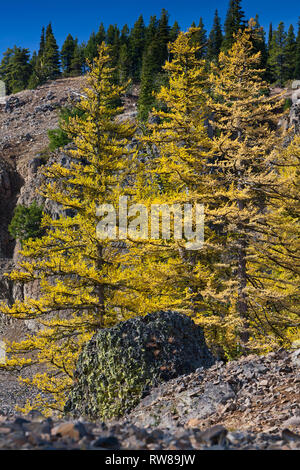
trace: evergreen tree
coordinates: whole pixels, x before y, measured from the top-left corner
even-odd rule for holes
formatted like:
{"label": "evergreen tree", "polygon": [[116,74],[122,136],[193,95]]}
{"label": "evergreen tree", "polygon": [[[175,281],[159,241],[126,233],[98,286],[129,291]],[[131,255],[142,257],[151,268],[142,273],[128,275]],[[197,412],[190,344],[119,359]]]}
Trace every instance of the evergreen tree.
{"label": "evergreen tree", "polygon": [[[106,39],[106,33],[105,28],[103,24],[104,23],[101,23],[98,30],[97,34],[95,36],[95,42],[97,46],[100,46]],[[95,58],[98,54],[98,51],[96,51],[96,55],[94,56]]]}
{"label": "evergreen tree", "polygon": [[170,42],[174,42],[177,38],[180,32],[180,27],[177,21],[175,21],[171,29],[170,28],[169,38]]}
{"label": "evergreen tree", "polygon": [[9,48],[4,52],[0,67],[0,79],[5,82],[6,87],[6,91],[9,95],[12,92],[10,88],[9,79],[9,65],[12,59],[13,55],[13,49]]}
{"label": "evergreen tree", "polygon": [[[41,394],[36,397],[34,403],[27,405],[26,411],[33,408],[48,412],[53,409],[61,411],[73,381],[73,373],[78,355],[82,347],[98,329],[110,326],[132,314],[137,301],[126,294],[125,280],[130,278],[121,262],[122,254],[114,246],[111,240],[103,237],[97,228],[104,214],[97,210],[103,204],[117,204],[120,193],[120,183],[128,170],[129,162],[136,150],[126,150],[135,130],[132,124],[115,120],[123,109],[110,106],[125,89],[112,84],[112,70],[109,65],[108,49],[102,45],[87,80],[86,98],[81,99],[79,106],[86,116],[83,120],[77,116],[68,120],[66,130],[74,139],[75,149],[70,151],[71,165],[68,169],[57,162],[44,171],[48,181],[41,190],[43,196],[72,211],[73,216],[63,216],[54,220],[44,213],[42,224],[47,233],[41,238],[25,242],[22,252],[24,261],[20,263],[20,268],[9,275],[12,279],[30,283],[35,279],[40,281],[41,296],[38,300],[27,297],[24,301],[18,301],[13,306],[1,305],[1,312],[14,318],[25,319],[34,318],[41,328],[23,341],[13,343],[8,346],[9,359],[3,367],[21,370],[37,363],[44,367],[32,379],[24,378],[23,381],[39,390]],[[43,393],[50,394],[53,399],[47,400]]]}
{"label": "evergreen tree", "polygon": [[[156,18],[152,17],[151,27],[148,32],[146,46],[143,58],[141,76],[141,88],[138,103],[139,117],[144,120],[147,118],[148,114],[155,102],[153,92],[158,90],[161,85],[165,83],[165,77],[162,68],[168,56],[168,45],[170,37],[170,28],[168,24],[168,12],[163,8],[159,21],[158,19],[156,30],[155,29]],[[154,33],[154,35],[150,41],[150,33]]]}
{"label": "evergreen tree", "polygon": [[73,58],[74,60],[74,55],[76,46],[76,42],[72,36],[73,35],[69,34],[63,44],[62,47],[60,55],[61,57],[61,63],[64,77],[65,76],[69,76],[71,73],[71,65]]}
{"label": "evergreen tree", "polygon": [[148,116],[149,112],[152,108],[155,100],[153,94],[155,81],[156,71],[154,71],[154,64],[156,56],[156,50],[152,44],[150,44],[145,51],[143,55],[143,60],[141,74],[141,83],[139,96],[138,101],[138,115],[141,120],[146,120]]}
{"label": "evergreen tree", "polygon": [[9,49],[5,52],[1,63],[0,70],[0,78],[4,81],[6,85],[6,89],[8,94],[12,93],[16,93],[22,90],[27,88],[32,71],[32,66],[29,59],[29,53],[28,49],[25,49],[14,46],[14,49]]}
{"label": "evergreen tree", "polygon": [[145,44],[145,36],[146,30],[142,14],[135,23],[131,31],[129,39],[129,48],[131,67],[131,74],[134,82],[139,82],[140,78],[141,71],[142,65],[142,61]]}
{"label": "evergreen tree", "polygon": [[45,45],[43,55],[45,75],[46,80],[52,80],[58,78],[60,75],[60,62],[59,49],[54,36],[51,23],[50,23],[46,29],[45,40]]}
{"label": "evergreen tree", "polygon": [[285,74],[284,78],[287,80],[295,78],[296,58],[296,38],[294,33],[294,29],[293,25],[290,25],[287,35],[284,53],[286,65],[285,70]]}
{"label": "evergreen tree", "polygon": [[157,66],[156,68],[158,72],[162,70],[161,69],[168,57],[168,44],[170,40],[170,35],[169,16],[168,12],[164,9],[162,9],[160,17],[158,21],[157,32],[153,40],[156,42],[155,47],[157,51]]}
{"label": "evergreen tree", "polygon": [[269,28],[268,38],[267,49],[269,51],[271,46],[273,34],[273,28],[272,23],[270,23]]}
{"label": "evergreen tree", "polygon": [[87,43],[84,54],[85,54],[85,58],[91,63],[93,63],[94,58],[97,56],[97,43],[96,36],[95,32],[92,32]]}
{"label": "evergreen tree", "polygon": [[30,63],[32,71],[36,68],[38,60],[38,56],[36,52],[37,51],[33,51],[32,58],[31,56]]}
{"label": "evergreen tree", "polygon": [[43,208],[34,201],[29,207],[21,205],[16,206],[12,220],[9,226],[9,232],[14,239],[23,242],[30,239],[40,238],[44,234],[44,230],[41,227],[41,222],[42,218]]}
{"label": "evergreen tree", "polygon": [[128,47],[126,43],[123,43],[120,48],[119,53],[118,64],[117,68],[118,74],[118,80],[121,84],[125,82],[129,79],[130,75],[130,71],[129,54]]}
{"label": "evergreen tree", "polygon": [[16,48],[15,46],[14,50],[14,54],[10,63],[9,74],[9,81],[11,89],[13,93],[20,91],[27,88],[28,83],[32,70],[29,60],[30,55],[28,49]]}
{"label": "evergreen tree", "polygon": [[[203,18],[202,20],[201,16],[199,22],[197,29],[198,27],[198,30],[194,32],[193,36],[192,37],[192,41],[196,44],[200,46],[200,48],[198,54],[199,54],[199,58],[203,58],[206,56],[207,52],[207,38],[206,31],[204,28]],[[193,29],[195,26],[195,22],[192,26]]]}
{"label": "evergreen tree", "polygon": [[31,77],[30,77],[28,86],[33,89],[42,84],[47,80],[46,76],[44,55],[45,47],[45,29],[46,28],[42,27],[39,49],[37,56],[33,58],[33,64]]}
{"label": "evergreen tree", "polygon": [[[120,40],[120,32],[117,26],[118,25],[109,25],[109,26],[106,33],[106,44],[110,46],[111,62],[112,67],[118,68],[117,67],[118,61],[119,60]],[[115,72],[115,80],[117,80],[117,69]]]}
{"label": "evergreen tree", "polygon": [[158,22],[157,18],[155,15],[150,17],[149,25],[147,26],[145,36],[145,49],[150,45],[156,36],[157,32]]}
{"label": "evergreen tree", "polygon": [[75,44],[73,56],[71,60],[70,69],[70,75],[73,76],[77,76],[81,75],[84,71],[84,64],[85,60],[84,55],[84,50],[85,46],[84,45],[80,45],[78,44],[78,40],[76,37],[74,41]]}
{"label": "evergreen tree", "polygon": [[260,26],[258,15],[256,15],[254,19],[251,18],[248,23],[249,31],[251,35],[251,38],[253,46],[253,53],[260,52],[260,59],[259,68],[266,69],[268,53],[267,55],[267,49],[265,41],[265,33],[263,27]]}
{"label": "evergreen tree", "polygon": [[295,61],[295,77],[296,79],[300,79],[300,18],[299,16],[298,27],[298,31],[296,40],[296,44]]}
{"label": "evergreen tree", "polygon": [[125,24],[121,31],[119,43],[119,52],[117,69],[118,71],[118,77],[119,83],[124,83],[129,79],[131,71],[130,57],[129,46],[129,29],[127,24]]}
{"label": "evergreen tree", "polygon": [[121,31],[120,38],[120,43],[121,45],[126,44],[128,47],[129,35],[129,28],[127,24],[125,24],[122,29]]}
{"label": "evergreen tree", "polygon": [[229,7],[227,12],[225,21],[224,26],[224,39],[222,45],[222,50],[226,52],[231,48],[234,42],[234,38],[235,34],[237,34],[239,30],[245,27],[245,21],[244,19],[245,15],[242,9],[241,4],[241,0],[229,0]]}
{"label": "evergreen tree", "polygon": [[213,61],[217,61],[220,53],[221,47],[223,40],[222,30],[221,25],[221,21],[217,11],[216,9],[213,24],[213,26],[210,32],[208,40],[207,51],[207,59],[209,62]]}
{"label": "evergreen tree", "polygon": [[268,60],[268,66],[270,70],[271,76],[273,81],[278,81],[282,85],[286,77],[286,69],[287,67],[285,55],[286,39],[286,34],[284,28],[284,23],[280,22],[276,31],[273,31],[271,44],[270,46]]}
{"label": "evergreen tree", "polygon": [[45,29],[43,26],[42,29],[41,33],[39,49],[38,54],[39,57],[43,57],[44,52],[45,48]]}

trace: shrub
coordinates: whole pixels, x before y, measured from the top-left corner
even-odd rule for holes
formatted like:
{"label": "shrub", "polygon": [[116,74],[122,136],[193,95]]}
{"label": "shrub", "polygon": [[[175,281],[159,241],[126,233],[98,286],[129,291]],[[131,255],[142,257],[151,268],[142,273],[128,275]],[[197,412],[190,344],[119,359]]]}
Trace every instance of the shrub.
{"label": "shrub", "polygon": [[43,212],[43,207],[38,205],[35,200],[29,207],[22,205],[18,205],[16,206],[12,220],[9,226],[9,232],[13,238],[22,242],[31,238],[33,239],[41,237],[43,234],[43,230],[41,227],[41,223]]}

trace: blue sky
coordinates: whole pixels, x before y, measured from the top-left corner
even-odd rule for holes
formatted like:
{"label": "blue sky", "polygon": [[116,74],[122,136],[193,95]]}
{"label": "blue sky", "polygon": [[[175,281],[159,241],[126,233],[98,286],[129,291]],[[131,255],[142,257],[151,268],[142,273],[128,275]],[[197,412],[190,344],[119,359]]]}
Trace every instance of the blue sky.
{"label": "blue sky", "polygon": [[[60,47],[68,33],[78,37],[80,42],[88,39],[92,30],[97,30],[102,20],[105,26],[111,23],[121,26],[126,23],[131,27],[139,15],[143,14],[146,24],[152,14],[159,15],[162,8],[167,9],[170,14],[170,23],[178,21],[182,29],[187,29],[194,19],[196,23],[201,15],[208,31],[211,26],[215,9],[217,8],[223,22],[228,6],[229,0],[215,0],[211,1],[203,0],[154,0],[147,2],[128,0],[115,0],[111,1],[95,0],[15,0],[11,3],[0,0],[0,60],[4,51],[15,44],[33,50],[38,48],[40,34],[42,26],[52,22],[55,36]],[[287,25],[292,23],[296,26],[300,12],[300,5],[299,0],[287,0],[280,2],[273,0],[243,0],[242,5],[247,17],[251,17],[258,13],[262,25],[267,28],[271,21],[276,26],[281,19]]]}

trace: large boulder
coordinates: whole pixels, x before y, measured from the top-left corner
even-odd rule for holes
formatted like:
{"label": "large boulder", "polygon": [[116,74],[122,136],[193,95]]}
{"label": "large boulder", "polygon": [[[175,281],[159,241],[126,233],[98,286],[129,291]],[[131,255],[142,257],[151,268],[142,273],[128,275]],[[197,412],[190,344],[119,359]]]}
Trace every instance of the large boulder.
{"label": "large boulder", "polygon": [[193,322],[189,317],[175,312],[168,311],[149,314],[144,317],[132,318],[113,327],[98,331],[91,340],[80,355],[74,377],[74,385],[65,407],[65,412],[75,417],[82,416],[92,419],[101,419],[106,420],[116,417],[120,417],[137,405],[142,397],[146,395],[152,387],[183,374],[187,374],[201,367],[208,368],[213,364],[214,360],[206,345],[202,329]]}

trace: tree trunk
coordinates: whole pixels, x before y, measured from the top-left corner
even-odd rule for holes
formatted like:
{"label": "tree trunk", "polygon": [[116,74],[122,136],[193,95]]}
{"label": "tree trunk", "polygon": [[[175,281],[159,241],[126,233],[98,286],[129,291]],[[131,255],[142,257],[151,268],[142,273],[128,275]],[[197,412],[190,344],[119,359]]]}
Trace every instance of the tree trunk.
{"label": "tree trunk", "polygon": [[[98,284],[95,288],[95,293],[98,299],[98,305],[96,308],[96,318],[98,324],[99,322],[99,328],[103,327],[104,326],[105,304],[105,289],[103,285],[102,284]],[[97,262],[98,268],[100,271],[103,265],[103,247],[99,244],[97,249],[98,253],[98,260]]]}
{"label": "tree trunk", "polygon": [[[247,345],[250,336],[249,333],[248,308],[247,295],[245,291],[247,284],[246,254],[246,250],[247,244],[244,233],[240,235],[238,250],[238,267],[237,271],[238,283],[238,289],[237,310],[241,319],[242,319],[243,325],[242,330],[239,335],[240,337],[241,343],[244,349],[247,349]],[[244,202],[239,200],[238,203],[238,208],[241,212],[245,207]],[[240,231],[242,228],[240,225]]]}

